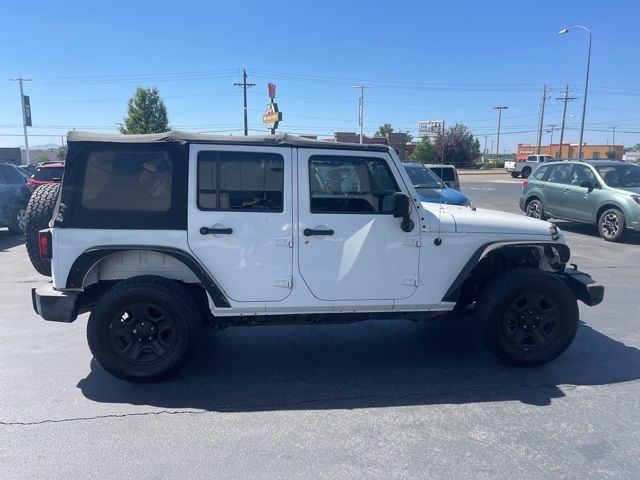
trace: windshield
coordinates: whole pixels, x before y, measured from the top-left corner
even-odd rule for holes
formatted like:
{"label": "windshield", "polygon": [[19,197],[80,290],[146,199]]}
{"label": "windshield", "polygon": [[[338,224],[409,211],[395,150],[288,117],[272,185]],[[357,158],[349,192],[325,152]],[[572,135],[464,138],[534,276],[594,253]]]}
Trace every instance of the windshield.
{"label": "windshield", "polygon": [[56,179],[61,179],[63,175],[64,169],[63,167],[38,167],[35,172],[33,176],[34,179],[40,181],[50,181]]}
{"label": "windshield", "polygon": [[595,167],[607,186],[615,188],[629,188],[640,187],[640,166],[632,165],[607,165],[605,166]]}
{"label": "windshield", "polygon": [[436,189],[445,188],[444,184],[440,180],[428,167],[414,167],[404,167],[410,178],[412,183],[415,188],[427,188]]}

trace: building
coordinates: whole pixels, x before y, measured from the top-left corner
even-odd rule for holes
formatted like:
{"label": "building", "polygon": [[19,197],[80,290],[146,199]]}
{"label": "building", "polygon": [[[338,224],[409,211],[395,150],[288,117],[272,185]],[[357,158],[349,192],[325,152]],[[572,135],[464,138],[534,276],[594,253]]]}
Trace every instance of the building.
{"label": "building", "polygon": [[[517,160],[526,160],[528,155],[535,154],[549,155],[558,159],[578,159],[579,144],[562,143],[562,155],[560,155],[560,144],[545,145],[541,145],[539,153],[535,144],[518,144],[516,156]],[[616,151],[616,160],[621,160],[624,153],[624,147],[620,145],[613,146],[609,145],[590,145],[584,144],[582,148],[584,159],[607,159],[607,151],[612,148]]]}
{"label": "building", "polygon": [[[408,158],[415,149],[415,144],[408,142],[408,137],[406,133],[398,132],[399,133],[394,132],[384,136],[371,137],[363,136],[363,143],[368,144],[381,144],[390,146],[394,149],[402,161],[408,160]],[[334,141],[341,143],[360,143],[360,134],[353,132],[334,132]]]}
{"label": "building", "polygon": [[0,148],[0,162],[5,162],[12,163],[18,165],[22,164],[21,157],[21,148]]}

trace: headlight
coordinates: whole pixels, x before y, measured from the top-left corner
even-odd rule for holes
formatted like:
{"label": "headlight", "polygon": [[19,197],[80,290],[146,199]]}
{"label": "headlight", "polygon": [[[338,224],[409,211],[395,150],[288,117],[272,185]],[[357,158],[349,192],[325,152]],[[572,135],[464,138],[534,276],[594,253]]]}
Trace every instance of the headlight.
{"label": "headlight", "polygon": [[640,205],[640,196],[636,195],[632,195],[631,197],[636,203]]}
{"label": "headlight", "polygon": [[551,223],[549,227],[550,232],[552,240],[558,240],[560,236],[560,230],[555,224]]}

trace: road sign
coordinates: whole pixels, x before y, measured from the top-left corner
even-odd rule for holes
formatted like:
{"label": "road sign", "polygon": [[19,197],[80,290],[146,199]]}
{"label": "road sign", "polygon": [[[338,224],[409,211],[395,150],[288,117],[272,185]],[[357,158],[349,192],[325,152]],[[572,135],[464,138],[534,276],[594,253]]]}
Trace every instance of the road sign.
{"label": "road sign", "polygon": [[419,137],[435,137],[443,133],[444,129],[444,121],[423,121],[418,123]]}

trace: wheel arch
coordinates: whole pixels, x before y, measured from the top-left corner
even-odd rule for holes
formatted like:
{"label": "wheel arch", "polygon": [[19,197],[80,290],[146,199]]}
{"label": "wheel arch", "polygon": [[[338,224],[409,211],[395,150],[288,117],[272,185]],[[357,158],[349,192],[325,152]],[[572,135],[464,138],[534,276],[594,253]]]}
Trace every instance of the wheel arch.
{"label": "wheel arch", "polygon": [[611,209],[616,209],[623,213],[624,216],[624,210],[621,205],[618,204],[610,201],[608,201],[601,205],[597,210],[595,219],[596,225],[600,218],[600,217],[606,210]]}
{"label": "wheel arch", "polygon": [[551,271],[563,271],[570,258],[570,247],[564,243],[548,242],[492,242],[483,245],[477,249],[467,262],[442,298],[442,302],[456,302],[456,309],[467,305],[473,301],[479,289],[497,274],[507,269],[522,266],[526,266]]}
{"label": "wheel arch", "polygon": [[[66,289],[81,289],[100,281],[111,280],[120,280],[142,275],[151,275],[162,276],[188,284],[200,284],[208,293],[216,307],[223,308],[230,307],[229,301],[221,288],[194,256],[183,250],[171,247],[145,246],[138,245],[130,246],[125,245],[115,246],[95,246],[85,251],[74,261],[67,278]],[[112,269],[112,264],[116,264],[126,255],[139,255],[146,256],[151,252],[155,258],[155,265],[168,259],[173,267],[158,274],[158,268],[144,262],[139,263],[139,269],[129,274],[122,270],[122,274],[112,274],[111,278],[102,278],[100,272],[100,266],[106,267],[108,271]]]}

